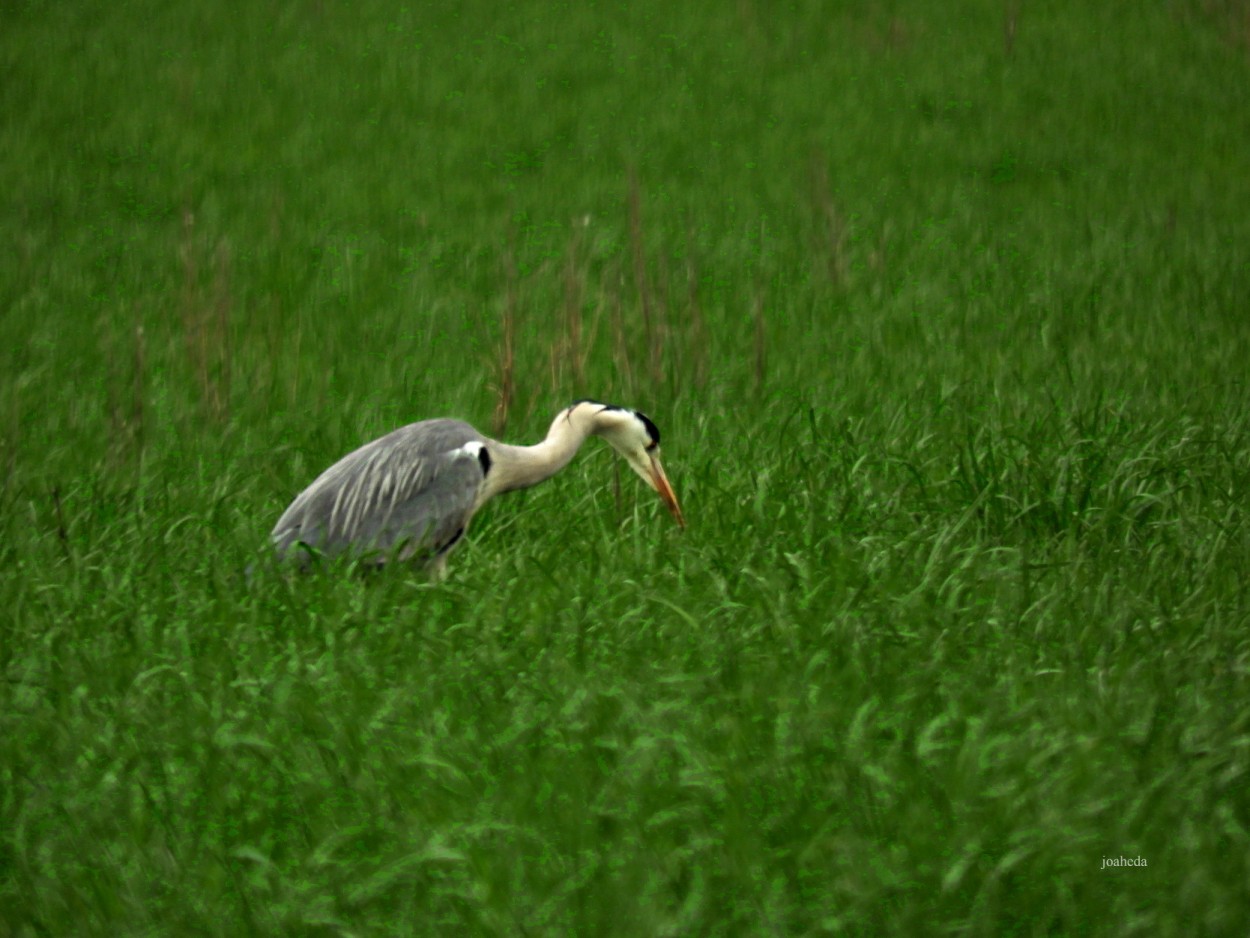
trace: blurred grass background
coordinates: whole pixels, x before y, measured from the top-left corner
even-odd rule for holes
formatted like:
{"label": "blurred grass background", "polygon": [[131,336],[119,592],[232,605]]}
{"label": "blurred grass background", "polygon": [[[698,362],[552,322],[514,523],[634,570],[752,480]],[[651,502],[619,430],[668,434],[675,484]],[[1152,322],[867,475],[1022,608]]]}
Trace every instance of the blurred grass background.
{"label": "blurred grass background", "polygon": [[[1247,301],[1250,296],[1250,15],[1244,3],[811,3],[346,5],[323,1],[281,4],[7,3],[0,7],[0,559],[0,932],[7,934],[1241,934],[1250,915],[1250,769]],[[333,459],[395,426],[429,416],[458,415],[514,440],[536,440],[556,409],[586,395],[645,409],[664,430],[666,462],[692,526],[683,536],[597,446],[550,484],[489,506],[439,588],[410,577],[238,581],[284,504]],[[1145,858],[1147,867],[1102,869],[1117,856]]]}

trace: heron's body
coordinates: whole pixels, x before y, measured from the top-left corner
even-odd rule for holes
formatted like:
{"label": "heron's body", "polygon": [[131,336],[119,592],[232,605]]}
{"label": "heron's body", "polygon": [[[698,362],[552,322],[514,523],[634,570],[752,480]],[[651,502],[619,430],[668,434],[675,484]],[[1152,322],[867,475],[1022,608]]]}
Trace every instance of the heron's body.
{"label": "heron's body", "polygon": [[306,564],[313,551],[329,556],[346,554],[383,564],[392,559],[424,563],[441,576],[448,555],[463,536],[475,512],[492,496],[539,483],[567,465],[590,434],[602,435],[663,498],[680,523],[684,524],[677,501],[658,461],[659,434],[653,423],[639,412],[583,400],[559,412],[543,442],[529,447],[507,445],[487,438],[467,423],[452,419],[432,419],[402,427],[353,451],[326,470],[290,504],[270,534],[279,556]]}

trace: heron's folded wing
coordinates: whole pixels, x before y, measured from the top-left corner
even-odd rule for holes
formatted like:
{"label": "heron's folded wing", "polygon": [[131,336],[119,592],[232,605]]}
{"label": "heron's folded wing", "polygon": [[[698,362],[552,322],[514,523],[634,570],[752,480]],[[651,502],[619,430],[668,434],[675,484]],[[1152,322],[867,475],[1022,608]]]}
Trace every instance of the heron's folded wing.
{"label": "heron's folded wing", "polygon": [[459,536],[471,516],[485,472],[472,444],[484,440],[470,425],[455,420],[434,420],[403,427],[353,452],[329,468],[295,500],[279,520],[271,535],[280,557],[302,543],[327,554],[389,552],[399,547],[404,558],[420,553],[436,554]]}

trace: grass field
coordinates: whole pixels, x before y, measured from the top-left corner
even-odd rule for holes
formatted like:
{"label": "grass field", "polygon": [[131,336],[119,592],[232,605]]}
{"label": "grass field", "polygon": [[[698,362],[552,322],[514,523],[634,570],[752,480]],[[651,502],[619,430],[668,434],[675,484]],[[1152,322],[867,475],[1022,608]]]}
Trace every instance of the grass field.
{"label": "grass field", "polygon": [[[1250,15],[1244,3],[855,3],[409,4],[6,2],[0,17],[0,935],[1244,935],[1250,915]],[[488,506],[440,586],[412,574],[241,578],[282,509],[320,470],[364,441],[424,416],[459,415],[511,441],[536,441],[558,408],[587,395],[645,410],[663,430],[665,462],[691,524],[685,533],[597,441],[553,482]]]}

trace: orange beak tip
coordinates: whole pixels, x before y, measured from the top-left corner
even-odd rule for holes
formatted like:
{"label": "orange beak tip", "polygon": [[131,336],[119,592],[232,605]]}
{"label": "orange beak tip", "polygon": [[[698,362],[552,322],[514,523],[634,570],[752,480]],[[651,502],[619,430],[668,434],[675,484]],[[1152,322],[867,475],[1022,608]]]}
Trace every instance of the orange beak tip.
{"label": "orange beak tip", "polygon": [[686,529],[686,523],[675,493],[656,455],[652,453],[650,468],[648,475],[654,488],[682,530]]}

